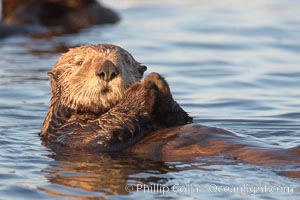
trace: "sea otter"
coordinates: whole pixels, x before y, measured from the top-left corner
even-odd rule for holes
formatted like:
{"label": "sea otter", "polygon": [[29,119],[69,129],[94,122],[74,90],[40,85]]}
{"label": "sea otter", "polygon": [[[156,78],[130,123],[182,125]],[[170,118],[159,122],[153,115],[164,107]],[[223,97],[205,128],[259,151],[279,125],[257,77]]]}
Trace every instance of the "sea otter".
{"label": "sea otter", "polygon": [[192,118],[173,100],[168,84],[163,77],[156,73],[151,73],[141,82],[143,75],[147,68],[136,61],[130,53],[120,47],[109,44],[100,44],[96,45],[86,45],[72,49],[61,57],[49,73],[51,80],[52,95],[50,107],[46,117],[40,134],[47,145],[81,150],[96,151],[118,151],[130,146],[135,143],[149,133],[156,130],[177,125],[182,125],[192,122]]}
{"label": "sea otter", "polygon": [[64,33],[75,32],[82,28],[97,24],[117,23],[120,19],[116,12],[102,5],[96,0],[19,0],[3,0],[3,23],[0,23],[0,38],[16,34],[29,34],[47,36],[53,34],[55,35]]}
{"label": "sea otter", "polygon": [[[61,57],[49,73],[51,80],[52,95],[50,107],[40,134],[45,144],[52,148],[56,153],[62,149],[97,152],[120,151],[160,161],[196,161],[200,157],[220,155],[235,160],[239,160],[255,164],[271,166],[283,166],[296,167],[300,165],[300,147],[285,149],[279,147],[263,144],[256,141],[250,141],[231,132],[218,128],[202,126],[194,123],[192,118],[185,112],[173,98],[167,82],[162,76],[156,73],[151,73],[141,82],[143,75],[147,68],[135,60],[130,53],[120,47],[109,44],[100,44],[96,45],[86,45],[72,49]],[[299,170],[288,172],[288,176],[299,177]]]}

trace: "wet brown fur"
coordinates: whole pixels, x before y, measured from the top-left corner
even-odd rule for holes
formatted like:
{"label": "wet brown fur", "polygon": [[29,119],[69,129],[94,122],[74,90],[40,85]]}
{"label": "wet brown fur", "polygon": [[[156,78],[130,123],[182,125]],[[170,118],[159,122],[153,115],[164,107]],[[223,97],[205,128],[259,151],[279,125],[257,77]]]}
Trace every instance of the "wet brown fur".
{"label": "wet brown fur", "polygon": [[0,23],[0,38],[18,34],[26,34],[42,37],[47,37],[53,35],[57,35],[65,33],[73,33],[78,31],[79,29],[88,27],[95,24],[102,24],[115,23],[120,20],[119,16],[112,10],[102,5],[96,0],[3,0],[3,23]]}
{"label": "wet brown fur", "polygon": [[136,144],[126,150],[127,151],[155,160],[164,161],[195,161],[201,157],[212,156],[224,156],[232,159],[241,160],[249,163],[270,166],[281,166],[300,167],[300,147],[296,147],[288,149],[284,149],[273,145],[261,144],[257,141],[246,139],[226,130],[218,128],[202,126],[195,124],[189,124],[182,126],[169,128],[153,132]]}

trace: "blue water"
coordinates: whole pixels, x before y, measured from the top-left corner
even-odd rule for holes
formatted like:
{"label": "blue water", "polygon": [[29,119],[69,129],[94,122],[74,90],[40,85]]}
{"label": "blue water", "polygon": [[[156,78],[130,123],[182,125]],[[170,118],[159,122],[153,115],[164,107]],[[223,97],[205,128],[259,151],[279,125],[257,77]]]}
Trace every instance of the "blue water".
{"label": "blue water", "polygon": [[[300,0],[285,0],[221,1],[213,0],[163,1],[113,0],[104,2],[113,8],[122,16],[122,21],[116,25],[96,26],[83,30],[79,34],[53,37],[46,39],[17,36],[0,40],[0,199],[92,199],[96,198],[119,199],[151,199],[155,198],[172,199],[299,199],[300,191],[300,179],[280,176],[280,171],[286,169],[265,167],[232,161],[221,157],[212,157],[204,158],[195,163],[167,162],[160,162],[118,154],[114,155],[71,155],[67,152],[57,155],[42,145],[38,133],[49,105],[50,89],[47,73],[59,57],[61,47],[67,47],[89,43],[112,43],[124,47],[139,61],[148,66],[148,73],[153,71],[163,74],[169,82],[175,98],[195,119],[198,124],[224,128],[251,140],[256,140],[267,146],[272,145],[287,148],[300,146]],[[154,190],[143,191],[138,188],[143,183]],[[233,191],[234,187],[244,188],[244,190]],[[162,192],[168,187],[171,191]],[[258,190],[262,186],[267,190]],[[275,191],[271,187],[280,189]]]}

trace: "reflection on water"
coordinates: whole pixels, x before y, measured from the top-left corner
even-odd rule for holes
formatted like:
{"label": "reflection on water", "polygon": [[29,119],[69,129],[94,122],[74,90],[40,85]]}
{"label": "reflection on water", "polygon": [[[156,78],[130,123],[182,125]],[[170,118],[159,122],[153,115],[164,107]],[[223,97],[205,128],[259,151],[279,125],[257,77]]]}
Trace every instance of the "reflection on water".
{"label": "reflection on water", "polygon": [[[0,191],[1,199],[52,199],[57,197],[76,198],[87,198],[102,197],[112,199],[144,199],[163,198],[178,199],[187,198],[196,199],[200,196],[205,199],[209,198],[244,199],[252,198],[267,199],[279,198],[296,199],[300,195],[299,179],[286,177],[299,177],[299,168],[275,168],[252,165],[219,156],[215,157],[204,157],[192,163],[172,162],[159,162],[133,155],[121,154],[103,154],[99,155],[77,154],[73,152],[55,153],[41,145],[38,133],[47,110],[50,96],[50,90],[47,72],[66,48],[88,43],[112,43],[122,46],[134,55],[136,59],[148,66],[149,72],[156,71],[166,76],[176,99],[196,120],[200,124],[225,128],[249,140],[257,140],[260,144],[271,145],[287,148],[300,146],[300,102],[300,56],[300,17],[300,3],[292,0],[234,1],[139,1],[135,0],[121,1],[114,0],[104,2],[117,9],[123,20],[117,25],[96,26],[85,30],[76,35],[66,35],[47,38],[13,37],[0,41]],[[145,184],[161,184],[165,186],[194,184],[200,188],[199,192],[169,192],[164,195],[153,192],[136,192],[135,186],[126,192],[125,185]],[[294,188],[293,192],[260,192],[255,194],[210,191],[211,184],[224,187],[241,186],[245,184],[252,186],[281,187],[288,186]]]}
{"label": "reflection on water", "polygon": [[[102,154],[98,155],[81,152],[58,152],[48,155],[48,157],[55,160],[56,162],[43,169],[43,172],[47,173],[46,177],[51,184],[43,187],[38,187],[39,190],[51,195],[56,195],[68,197],[98,196],[119,195],[127,195],[131,192],[139,190],[139,186],[144,185],[150,186],[157,185],[165,186],[171,188],[172,184],[167,183],[174,178],[168,176],[171,174],[175,174],[181,171],[191,170],[212,171],[217,171],[219,170],[210,167],[220,164],[225,165],[237,163],[233,159],[224,160],[211,157],[211,158],[199,159],[197,163],[169,162],[168,163],[164,162],[151,160],[132,154],[120,153]],[[52,185],[58,185],[63,188],[52,187]]]}
{"label": "reflection on water", "polygon": [[[59,164],[51,165],[43,171],[49,173],[48,180],[53,184],[58,184],[65,187],[76,188],[75,191],[77,190],[89,191],[85,194],[89,196],[89,192],[93,192],[107,195],[118,194],[128,194],[124,187],[128,184],[134,184],[139,183],[146,184],[151,182],[154,183],[166,183],[168,179],[163,177],[164,174],[171,172],[177,172],[176,166],[173,164],[169,164],[161,162],[155,162],[150,160],[146,160],[142,158],[135,158],[128,155],[111,154],[91,155],[86,153],[70,152],[72,153],[55,154],[48,157],[58,161]],[[145,169],[154,176],[145,177],[141,176],[139,178],[138,174],[144,173]],[[57,192],[50,188],[39,188],[49,194]],[[131,178],[130,182],[126,181]],[[155,175],[159,175],[159,177],[155,177]],[[61,195],[65,193],[64,191]]]}

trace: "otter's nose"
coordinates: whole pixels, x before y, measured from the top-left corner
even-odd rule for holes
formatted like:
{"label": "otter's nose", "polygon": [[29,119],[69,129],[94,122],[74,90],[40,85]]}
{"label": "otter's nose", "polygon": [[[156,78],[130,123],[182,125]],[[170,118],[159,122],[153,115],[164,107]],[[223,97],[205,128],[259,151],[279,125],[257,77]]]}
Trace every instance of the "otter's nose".
{"label": "otter's nose", "polygon": [[116,77],[119,73],[119,72],[116,66],[110,61],[106,60],[99,69],[96,73],[96,75],[100,77],[102,80],[106,81],[110,81]]}

